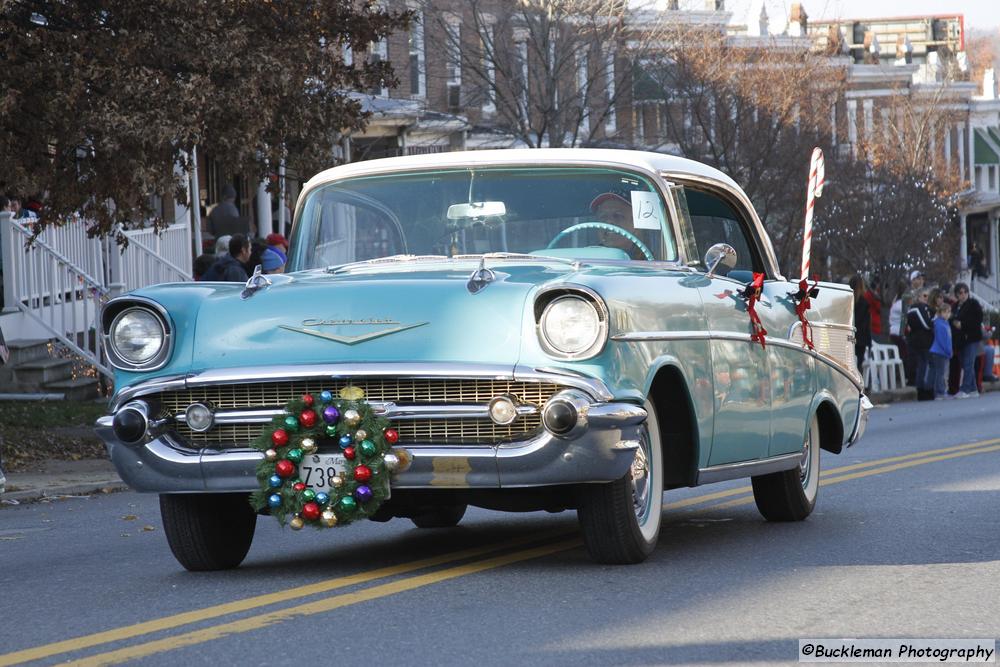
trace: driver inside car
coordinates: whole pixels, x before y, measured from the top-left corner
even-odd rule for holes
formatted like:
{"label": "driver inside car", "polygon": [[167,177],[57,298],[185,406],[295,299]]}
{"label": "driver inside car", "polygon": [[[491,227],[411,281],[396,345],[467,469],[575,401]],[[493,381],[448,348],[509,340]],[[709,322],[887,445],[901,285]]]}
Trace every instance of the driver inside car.
{"label": "driver inside car", "polygon": [[[631,203],[624,195],[610,191],[598,195],[590,202],[590,209],[598,221],[609,224],[636,235],[638,230],[633,228],[633,211]],[[608,231],[599,230],[600,245],[621,249],[626,252],[630,259],[642,260],[646,258],[638,247],[620,234]]]}

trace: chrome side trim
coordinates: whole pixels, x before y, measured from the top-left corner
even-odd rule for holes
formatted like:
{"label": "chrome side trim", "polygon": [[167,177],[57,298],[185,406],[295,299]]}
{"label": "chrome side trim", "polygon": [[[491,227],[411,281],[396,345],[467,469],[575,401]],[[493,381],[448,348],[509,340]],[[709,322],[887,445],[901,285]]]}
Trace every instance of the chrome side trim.
{"label": "chrome side trim", "polygon": [[710,331],[700,331],[693,330],[689,331],[645,331],[641,332],[637,331],[617,334],[611,337],[612,340],[619,341],[637,341],[641,342],[656,341],[681,340],[707,340],[713,337]]}
{"label": "chrome side trim", "polygon": [[[629,342],[676,341],[687,340],[725,340],[741,342],[751,342],[750,334],[731,332],[685,331],[648,331],[646,332],[628,332],[612,336],[611,340]],[[834,358],[821,352],[808,349],[804,344],[782,338],[767,336],[765,340],[766,344],[800,351],[813,357],[827,364],[842,374],[855,385],[859,391],[863,391],[864,387],[860,380]],[[826,326],[854,331],[852,326],[846,325],[822,323],[814,326]],[[797,326],[801,326],[800,322],[792,325],[792,331]]]}
{"label": "chrome side trim", "polygon": [[705,468],[699,469],[696,485],[699,485],[772,473],[797,468],[802,457],[800,452],[765,459],[712,466]]}

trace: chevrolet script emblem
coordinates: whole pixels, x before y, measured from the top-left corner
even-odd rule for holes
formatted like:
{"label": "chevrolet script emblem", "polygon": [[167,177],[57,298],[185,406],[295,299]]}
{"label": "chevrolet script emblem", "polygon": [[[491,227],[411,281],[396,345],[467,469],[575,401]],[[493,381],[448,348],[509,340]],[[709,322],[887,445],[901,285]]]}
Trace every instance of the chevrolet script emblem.
{"label": "chevrolet script emblem", "polygon": [[[302,327],[295,327],[284,325],[278,325],[284,329],[317,337],[349,345],[353,345],[425,325],[429,322],[422,322],[404,325],[397,321],[385,319],[343,320],[327,320],[311,318],[302,321]],[[353,336],[345,335],[340,335],[319,330],[313,327],[326,327],[329,326],[338,327],[349,326],[378,327],[387,327]]]}

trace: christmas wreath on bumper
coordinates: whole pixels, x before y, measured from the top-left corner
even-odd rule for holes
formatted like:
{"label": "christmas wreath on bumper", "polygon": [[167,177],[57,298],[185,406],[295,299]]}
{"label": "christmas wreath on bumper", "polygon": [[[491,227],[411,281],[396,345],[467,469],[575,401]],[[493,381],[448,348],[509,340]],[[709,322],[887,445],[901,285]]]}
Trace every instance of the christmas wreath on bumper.
{"label": "christmas wreath on bumper", "polygon": [[[287,403],[282,414],[265,427],[252,446],[265,454],[255,470],[260,487],[250,495],[250,504],[259,512],[267,511],[283,525],[287,523],[296,531],[309,524],[317,528],[341,526],[372,516],[390,495],[390,474],[408,467],[410,458],[406,449],[392,449],[399,436],[386,419],[378,416],[364,399],[364,393],[359,387],[347,386],[335,398],[331,391],[321,391],[318,402],[310,393]],[[338,453],[337,460],[344,459],[340,470],[304,465]],[[323,490],[317,491],[301,475],[302,470],[319,473],[313,483]]]}

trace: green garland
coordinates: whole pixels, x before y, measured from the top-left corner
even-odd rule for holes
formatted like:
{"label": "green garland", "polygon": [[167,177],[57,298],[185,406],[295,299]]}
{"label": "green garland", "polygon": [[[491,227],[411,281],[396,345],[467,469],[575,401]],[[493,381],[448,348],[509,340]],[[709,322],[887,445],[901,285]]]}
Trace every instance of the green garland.
{"label": "green garland", "polygon": [[[308,524],[318,528],[340,526],[372,516],[390,495],[389,479],[392,472],[406,468],[410,455],[403,449],[391,449],[399,436],[386,419],[377,416],[366,402],[362,389],[350,386],[341,390],[338,399],[329,391],[322,391],[319,401],[307,394],[286,404],[283,415],[275,417],[252,445],[265,455],[256,467],[256,474],[260,487],[250,495],[250,505],[259,512],[268,511],[283,525],[287,523],[296,530]],[[330,493],[309,489],[299,477],[299,464],[306,458],[318,453],[328,453],[341,451],[347,460],[346,468],[332,479]]]}

